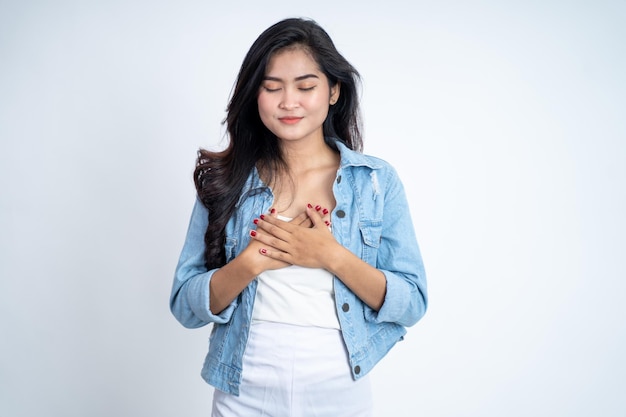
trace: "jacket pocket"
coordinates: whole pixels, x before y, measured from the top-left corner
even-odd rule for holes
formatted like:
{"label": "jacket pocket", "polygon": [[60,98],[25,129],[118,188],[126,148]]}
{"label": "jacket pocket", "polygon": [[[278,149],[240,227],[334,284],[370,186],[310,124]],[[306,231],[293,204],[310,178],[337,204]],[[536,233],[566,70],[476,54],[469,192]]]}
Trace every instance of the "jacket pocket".
{"label": "jacket pocket", "polygon": [[382,236],[382,220],[363,220],[359,222],[359,227],[361,234],[363,246],[361,259],[371,265],[376,267],[377,254],[380,244]]}

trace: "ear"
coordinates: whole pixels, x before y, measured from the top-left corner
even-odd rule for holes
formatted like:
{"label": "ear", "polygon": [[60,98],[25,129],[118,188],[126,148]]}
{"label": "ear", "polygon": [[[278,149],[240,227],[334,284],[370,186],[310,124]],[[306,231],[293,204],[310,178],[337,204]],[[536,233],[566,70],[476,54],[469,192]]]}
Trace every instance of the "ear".
{"label": "ear", "polygon": [[340,86],[342,85],[338,81],[335,85],[330,88],[330,97],[329,101],[330,105],[334,105],[338,100],[340,95]]}

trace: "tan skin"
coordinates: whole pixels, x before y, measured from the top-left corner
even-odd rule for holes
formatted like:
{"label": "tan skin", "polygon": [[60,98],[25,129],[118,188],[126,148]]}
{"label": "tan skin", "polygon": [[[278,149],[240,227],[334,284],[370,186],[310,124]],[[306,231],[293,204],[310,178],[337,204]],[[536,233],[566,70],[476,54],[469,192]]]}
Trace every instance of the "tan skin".
{"label": "tan skin", "polygon": [[[251,237],[249,245],[233,260],[215,272],[210,283],[210,306],[213,313],[218,314],[232,302],[250,282],[263,271],[283,268],[289,265],[326,269],[337,277],[365,303],[376,311],[382,306],[386,291],[386,279],[382,272],[366,263],[336,241],[329,228],[330,214],[335,205],[332,187],[340,162],[339,155],[325,144],[322,127],[329,106],[336,102],[340,93],[340,85],[330,86],[327,79],[307,52],[296,48],[277,53],[270,60],[265,79],[258,96],[259,111],[262,121],[279,139],[288,170],[279,174],[276,183],[271,184],[275,197],[273,213],[266,213],[250,221]],[[283,221],[277,218],[278,213],[293,220]]]}

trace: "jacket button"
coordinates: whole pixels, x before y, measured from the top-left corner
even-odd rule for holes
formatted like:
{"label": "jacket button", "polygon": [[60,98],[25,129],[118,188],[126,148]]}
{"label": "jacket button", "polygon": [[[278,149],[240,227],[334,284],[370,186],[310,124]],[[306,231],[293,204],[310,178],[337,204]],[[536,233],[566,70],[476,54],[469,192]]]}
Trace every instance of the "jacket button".
{"label": "jacket button", "polygon": [[340,174],[337,178],[337,182],[338,184],[341,183],[342,177]]}
{"label": "jacket button", "polygon": [[337,217],[342,218],[346,217],[345,216],[345,212],[342,210],[338,210],[336,213]]}
{"label": "jacket button", "polygon": [[348,303],[344,303],[342,306],[342,310],[345,312],[348,312],[350,308]]}
{"label": "jacket button", "polygon": [[354,371],[354,373],[358,375],[359,374],[361,370],[360,366],[356,365],[358,366],[355,366]]}

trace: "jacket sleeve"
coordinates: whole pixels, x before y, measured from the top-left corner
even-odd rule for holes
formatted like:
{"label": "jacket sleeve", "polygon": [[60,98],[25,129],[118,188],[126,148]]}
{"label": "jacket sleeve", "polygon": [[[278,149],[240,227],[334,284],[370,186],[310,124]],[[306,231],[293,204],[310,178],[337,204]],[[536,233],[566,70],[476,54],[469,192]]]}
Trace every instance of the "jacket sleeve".
{"label": "jacket sleeve", "polygon": [[213,274],[216,270],[207,270],[205,265],[204,256],[205,249],[204,236],[208,225],[209,217],[208,211],[200,201],[196,199],[183,248],[176,268],[170,300],[170,309],[178,321],[187,328],[198,328],[210,323],[224,323],[229,321],[236,304],[236,299],[218,315],[211,313],[210,308],[210,282]]}
{"label": "jacket sleeve", "polygon": [[369,320],[375,322],[394,322],[404,326],[412,326],[425,314],[428,304],[425,272],[420,251],[416,238],[407,200],[403,186],[394,169],[389,167],[384,189],[384,203],[381,235],[376,267],[384,273],[387,285],[385,298],[382,306],[378,312],[368,309],[365,316]]}

